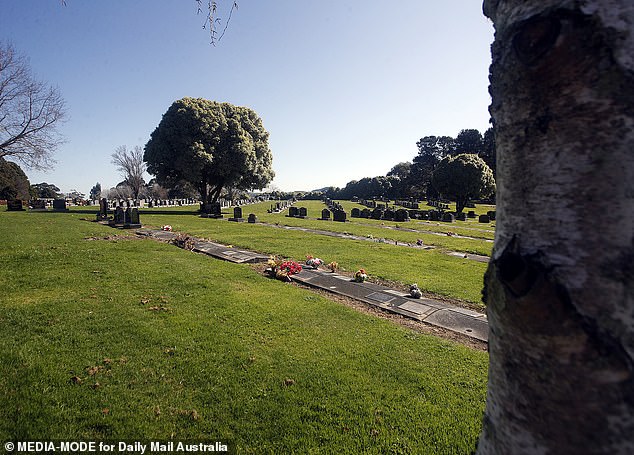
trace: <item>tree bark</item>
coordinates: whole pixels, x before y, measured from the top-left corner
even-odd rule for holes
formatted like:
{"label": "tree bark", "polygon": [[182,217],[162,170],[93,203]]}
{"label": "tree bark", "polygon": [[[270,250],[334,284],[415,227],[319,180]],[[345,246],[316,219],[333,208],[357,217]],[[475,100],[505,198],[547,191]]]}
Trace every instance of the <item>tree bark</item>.
{"label": "tree bark", "polygon": [[489,343],[490,360],[487,404],[477,454],[634,454],[634,9],[632,0],[485,0],[484,13],[493,20],[496,33],[492,53],[490,85],[497,152],[497,227],[493,256],[486,275],[484,293],[490,326]]}

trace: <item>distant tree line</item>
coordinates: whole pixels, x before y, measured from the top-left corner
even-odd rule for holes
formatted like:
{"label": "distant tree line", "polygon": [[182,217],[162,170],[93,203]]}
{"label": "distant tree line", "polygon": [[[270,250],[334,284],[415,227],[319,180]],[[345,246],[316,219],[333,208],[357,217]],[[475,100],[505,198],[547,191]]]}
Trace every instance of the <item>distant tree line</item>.
{"label": "distant tree line", "polygon": [[[437,198],[441,196],[461,199],[474,197],[479,192],[473,190],[475,184],[472,181],[468,191],[459,191],[460,195],[456,195],[456,188],[448,186],[449,181],[460,180],[466,185],[465,173],[449,174],[445,172],[442,179],[437,178],[434,185],[433,175],[443,160],[465,154],[474,155],[480,158],[492,172],[491,179],[495,178],[495,143],[493,129],[489,127],[483,135],[476,129],[463,129],[455,138],[448,136],[425,136],[417,142],[418,153],[411,162],[403,162],[396,164],[385,176],[368,177],[348,182],[344,188],[330,187],[322,188],[303,195],[305,199],[319,199],[325,197],[340,199],[380,197],[410,199]],[[483,194],[494,183],[488,179],[488,175],[483,177]],[[464,163],[468,162],[476,168],[481,167],[472,159],[458,161]],[[453,168],[457,166],[457,161]]]}

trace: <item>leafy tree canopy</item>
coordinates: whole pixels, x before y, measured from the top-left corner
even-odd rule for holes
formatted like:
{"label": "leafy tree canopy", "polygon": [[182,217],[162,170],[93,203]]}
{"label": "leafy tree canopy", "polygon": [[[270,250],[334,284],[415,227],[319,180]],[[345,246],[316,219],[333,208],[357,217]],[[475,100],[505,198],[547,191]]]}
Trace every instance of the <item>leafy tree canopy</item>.
{"label": "leafy tree canopy", "polygon": [[495,183],[492,171],[480,157],[474,154],[460,154],[455,156],[450,156],[443,159],[438,165],[432,176],[432,183],[437,190],[443,195],[456,200],[457,212],[461,212],[470,199],[487,197],[495,192]]}
{"label": "leafy tree canopy", "polygon": [[37,184],[31,185],[31,193],[34,197],[41,198],[57,198],[61,197],[61,190],[56,185],[45,183],[47,182],[42,182]]}
{"label": "leafy tree canopy", "polygon": [[17,199],[29,200],[29,195],[30,184],[27,177],[18,164],[7,161],[3,158],[0,157],[0,199],[5,199],[9,200],[19,198]]}
{"label": "leafy tree canopy", "polygon": [[264,128],[258,115],[252,109],[207,100],[200,98],[184,98],[173,103],[164,115],[145,147],[144,159],[148,166],[148,172],[155,175],[159,183],[168,188],[183,180],[197,187],[204,201],[213,202],[217,200],[223,188],[227,186],[242,190],[262,189],[275,177],[272,168],[272,155],[268,145],[269,134]]}

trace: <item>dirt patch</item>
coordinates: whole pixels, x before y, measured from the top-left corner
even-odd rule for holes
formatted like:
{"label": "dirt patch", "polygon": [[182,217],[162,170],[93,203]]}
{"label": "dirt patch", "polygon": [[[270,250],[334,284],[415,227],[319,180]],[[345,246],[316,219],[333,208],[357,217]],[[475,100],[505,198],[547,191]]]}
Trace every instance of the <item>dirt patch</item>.
{"label": "dirt patch", "polygon": [[[461,334],[405,317],[399,314],[393,313],[363,302],[341,295],[332,293],[325,290],[300,284],[293,281],[293,285],[310,291],[318,294],[325,298],[347,306],[363,313],[391,321],[391,322],[419,333],[427,334],[455,342],[459,343],[470,348],[482,351],[487,351],[487,343],[472,338]],[[374,282],[398,290],[405,289],[405,286],[401,284],[397,285],[386,281],[371,280]],[[265,271],[269,267],[265,264],[251,264],[251,267],[259,273],[268,276]],[[448,302],[448,303],[457,304],[455,299],[440,298],[439,296],[431,294],[423,294],[427,297]],[[338,274],[344,275],[352,277],[352,273],[348,273],[337,271]],[[462,307],[472,309],[464,302],[460,302]],[[409,287],[403,292],[408,293]],[[480,307],[479,311],[483,312]]]}

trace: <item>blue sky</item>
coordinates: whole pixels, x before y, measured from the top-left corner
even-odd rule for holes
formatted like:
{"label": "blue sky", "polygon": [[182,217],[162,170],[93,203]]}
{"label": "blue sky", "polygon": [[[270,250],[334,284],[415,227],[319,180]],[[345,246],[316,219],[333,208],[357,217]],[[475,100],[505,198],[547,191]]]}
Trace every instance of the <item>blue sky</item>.
{"label": "blue sky", "polygon": [[[417,154],[416,141],[426,135],[455,135],[463,128],[487,129],[489,117],[488,73],[493,27],[482,14],[480,0],[447,0],[439,3],[416,0],[381,1],[375,0],[239,0],[224,38],[213,47],[194,0],[121,0],[101,1],[67,0],[64,7],[59,0],[0,0],[0,41],[11,42],[17,51],[27,56],[36,77],[58,87],[66,101],[69,118],[61,129],[67,140],[55,153],[56,165],[48,172],[25,170],[32,183],[51,182],[66,192],[75,189],[86,194],[97,181],[106,189],[123,180],[109,160],[119,145],[143,146],[172,102],[189,95],[251,107],[259,114],[269,134],[276,175],[273,185],[281,190],[310,190],[330,185],[343,186],[350,180],[386,174],[395,163],[411,160]],[[219,0],[221,7],[230,5],[231,1]],[[219,13],[226,18],[226,8]]]}

